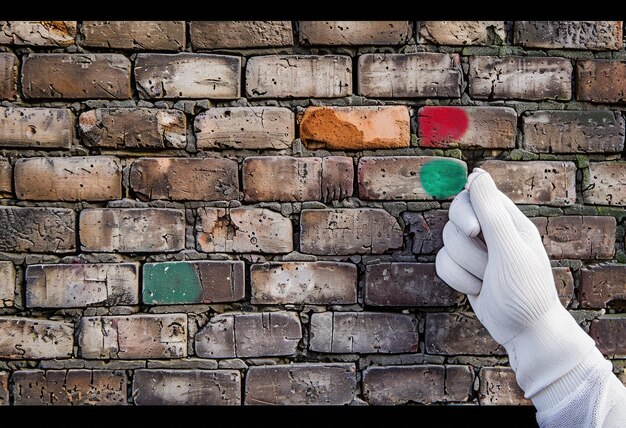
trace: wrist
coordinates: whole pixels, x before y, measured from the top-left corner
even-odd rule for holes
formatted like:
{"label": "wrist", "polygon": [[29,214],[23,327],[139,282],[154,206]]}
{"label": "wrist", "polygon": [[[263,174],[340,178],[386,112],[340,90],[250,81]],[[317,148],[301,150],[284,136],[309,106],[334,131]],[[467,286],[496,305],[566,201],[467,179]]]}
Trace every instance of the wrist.
{"label": "wrist", "polygon": [[595,347],[595,343],[580,327],[566,309],[559,305],[556,305],[541,317],[533,321],[530,325],[508,342],[503,344],[509,356],[510,364],[516,374],[517,383],[525,393],[526,398],[532,398],[539,392],[556,381],[581,363]]}

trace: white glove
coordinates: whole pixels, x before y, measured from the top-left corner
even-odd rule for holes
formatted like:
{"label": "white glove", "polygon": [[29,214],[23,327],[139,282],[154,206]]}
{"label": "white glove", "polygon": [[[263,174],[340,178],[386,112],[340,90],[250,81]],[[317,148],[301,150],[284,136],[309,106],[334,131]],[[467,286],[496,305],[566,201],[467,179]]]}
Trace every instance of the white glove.
{"label": "white glove", "polygon": [[[508,353],[511,366],[516,374],[516,378],[526,397],[532,399],[538,410],[553,406],[571,391],[571,384],[559,384],[566,373],[581,371],[581,376],[588,376],[588,367],[609,364],[595,347],[595,343],[580,327],[559,301],[549,260],[536,227],[516,206],[511,200],[498,190],[492,178],[486,171],[476,168],[468,178],[467,188],[456,196],[449,209],[449,221],[443,231],[444,246],[436,256],[436,273],[451,287],[468,295],[468,299],[478,318],[497,342],[504,346]],[[478,237],[481,231],[485,242]]]}

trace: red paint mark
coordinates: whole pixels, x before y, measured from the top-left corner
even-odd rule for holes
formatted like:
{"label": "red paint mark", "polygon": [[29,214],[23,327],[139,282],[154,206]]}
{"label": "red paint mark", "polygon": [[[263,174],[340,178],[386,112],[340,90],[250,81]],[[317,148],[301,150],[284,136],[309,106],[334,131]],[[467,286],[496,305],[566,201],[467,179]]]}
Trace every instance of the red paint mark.
{"label": "red paint mark", "polygon": [[468,115],[463,108],[447,106],[442,107],[434,106],[427,106],[419,110],[418,127],[419,145],[422,147],[446,147],[455,146],[468,129],[469,121]]}

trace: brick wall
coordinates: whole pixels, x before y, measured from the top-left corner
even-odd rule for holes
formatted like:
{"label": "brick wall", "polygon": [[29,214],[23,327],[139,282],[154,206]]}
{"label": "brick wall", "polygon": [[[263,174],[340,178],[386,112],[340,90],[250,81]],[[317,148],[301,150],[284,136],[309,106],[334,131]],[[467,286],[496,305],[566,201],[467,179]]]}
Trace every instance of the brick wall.
{"label": "brick wall", "polygon": [[451,199],[432,199],[419,181],[422,166],[442,157],[465,169],[482,166],[537,225],[553,263],[555,284],[562,301],[623,375],[626,366],[625,253],[626,179],[624,148],[626,101],[626,59],[622,22],[329,22],[1,22],[0,38],[0,404],[342,404],[465,403],[477,405],[528,404],[519,391],[505,353],[478,322],[465,298],[438,280],[433,266]]}

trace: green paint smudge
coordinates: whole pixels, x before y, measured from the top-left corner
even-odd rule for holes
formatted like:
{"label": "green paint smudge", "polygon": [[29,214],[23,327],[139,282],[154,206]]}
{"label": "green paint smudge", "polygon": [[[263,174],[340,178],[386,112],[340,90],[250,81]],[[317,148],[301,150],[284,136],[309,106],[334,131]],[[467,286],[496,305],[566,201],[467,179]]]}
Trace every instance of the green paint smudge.
{"label": "green paint smudge", "polygon": [[457,161],[444,159],[435,159],[426,163],[421,166],[419,175],[421,184],[426,193],[437,199],[444,199],[457,194],[462,190],[467,180],[467,172],[464,164]]}
{"label": "green paint smudge", "polygon": [[175,304],[196,303],[200,302],[202,295],[202,289],[200,281],[196,272],[192,265],[186,262],[166,262],[162,263],[150,263],[144,265],[143,274],[143,288],[142,295],[144,304]]}

